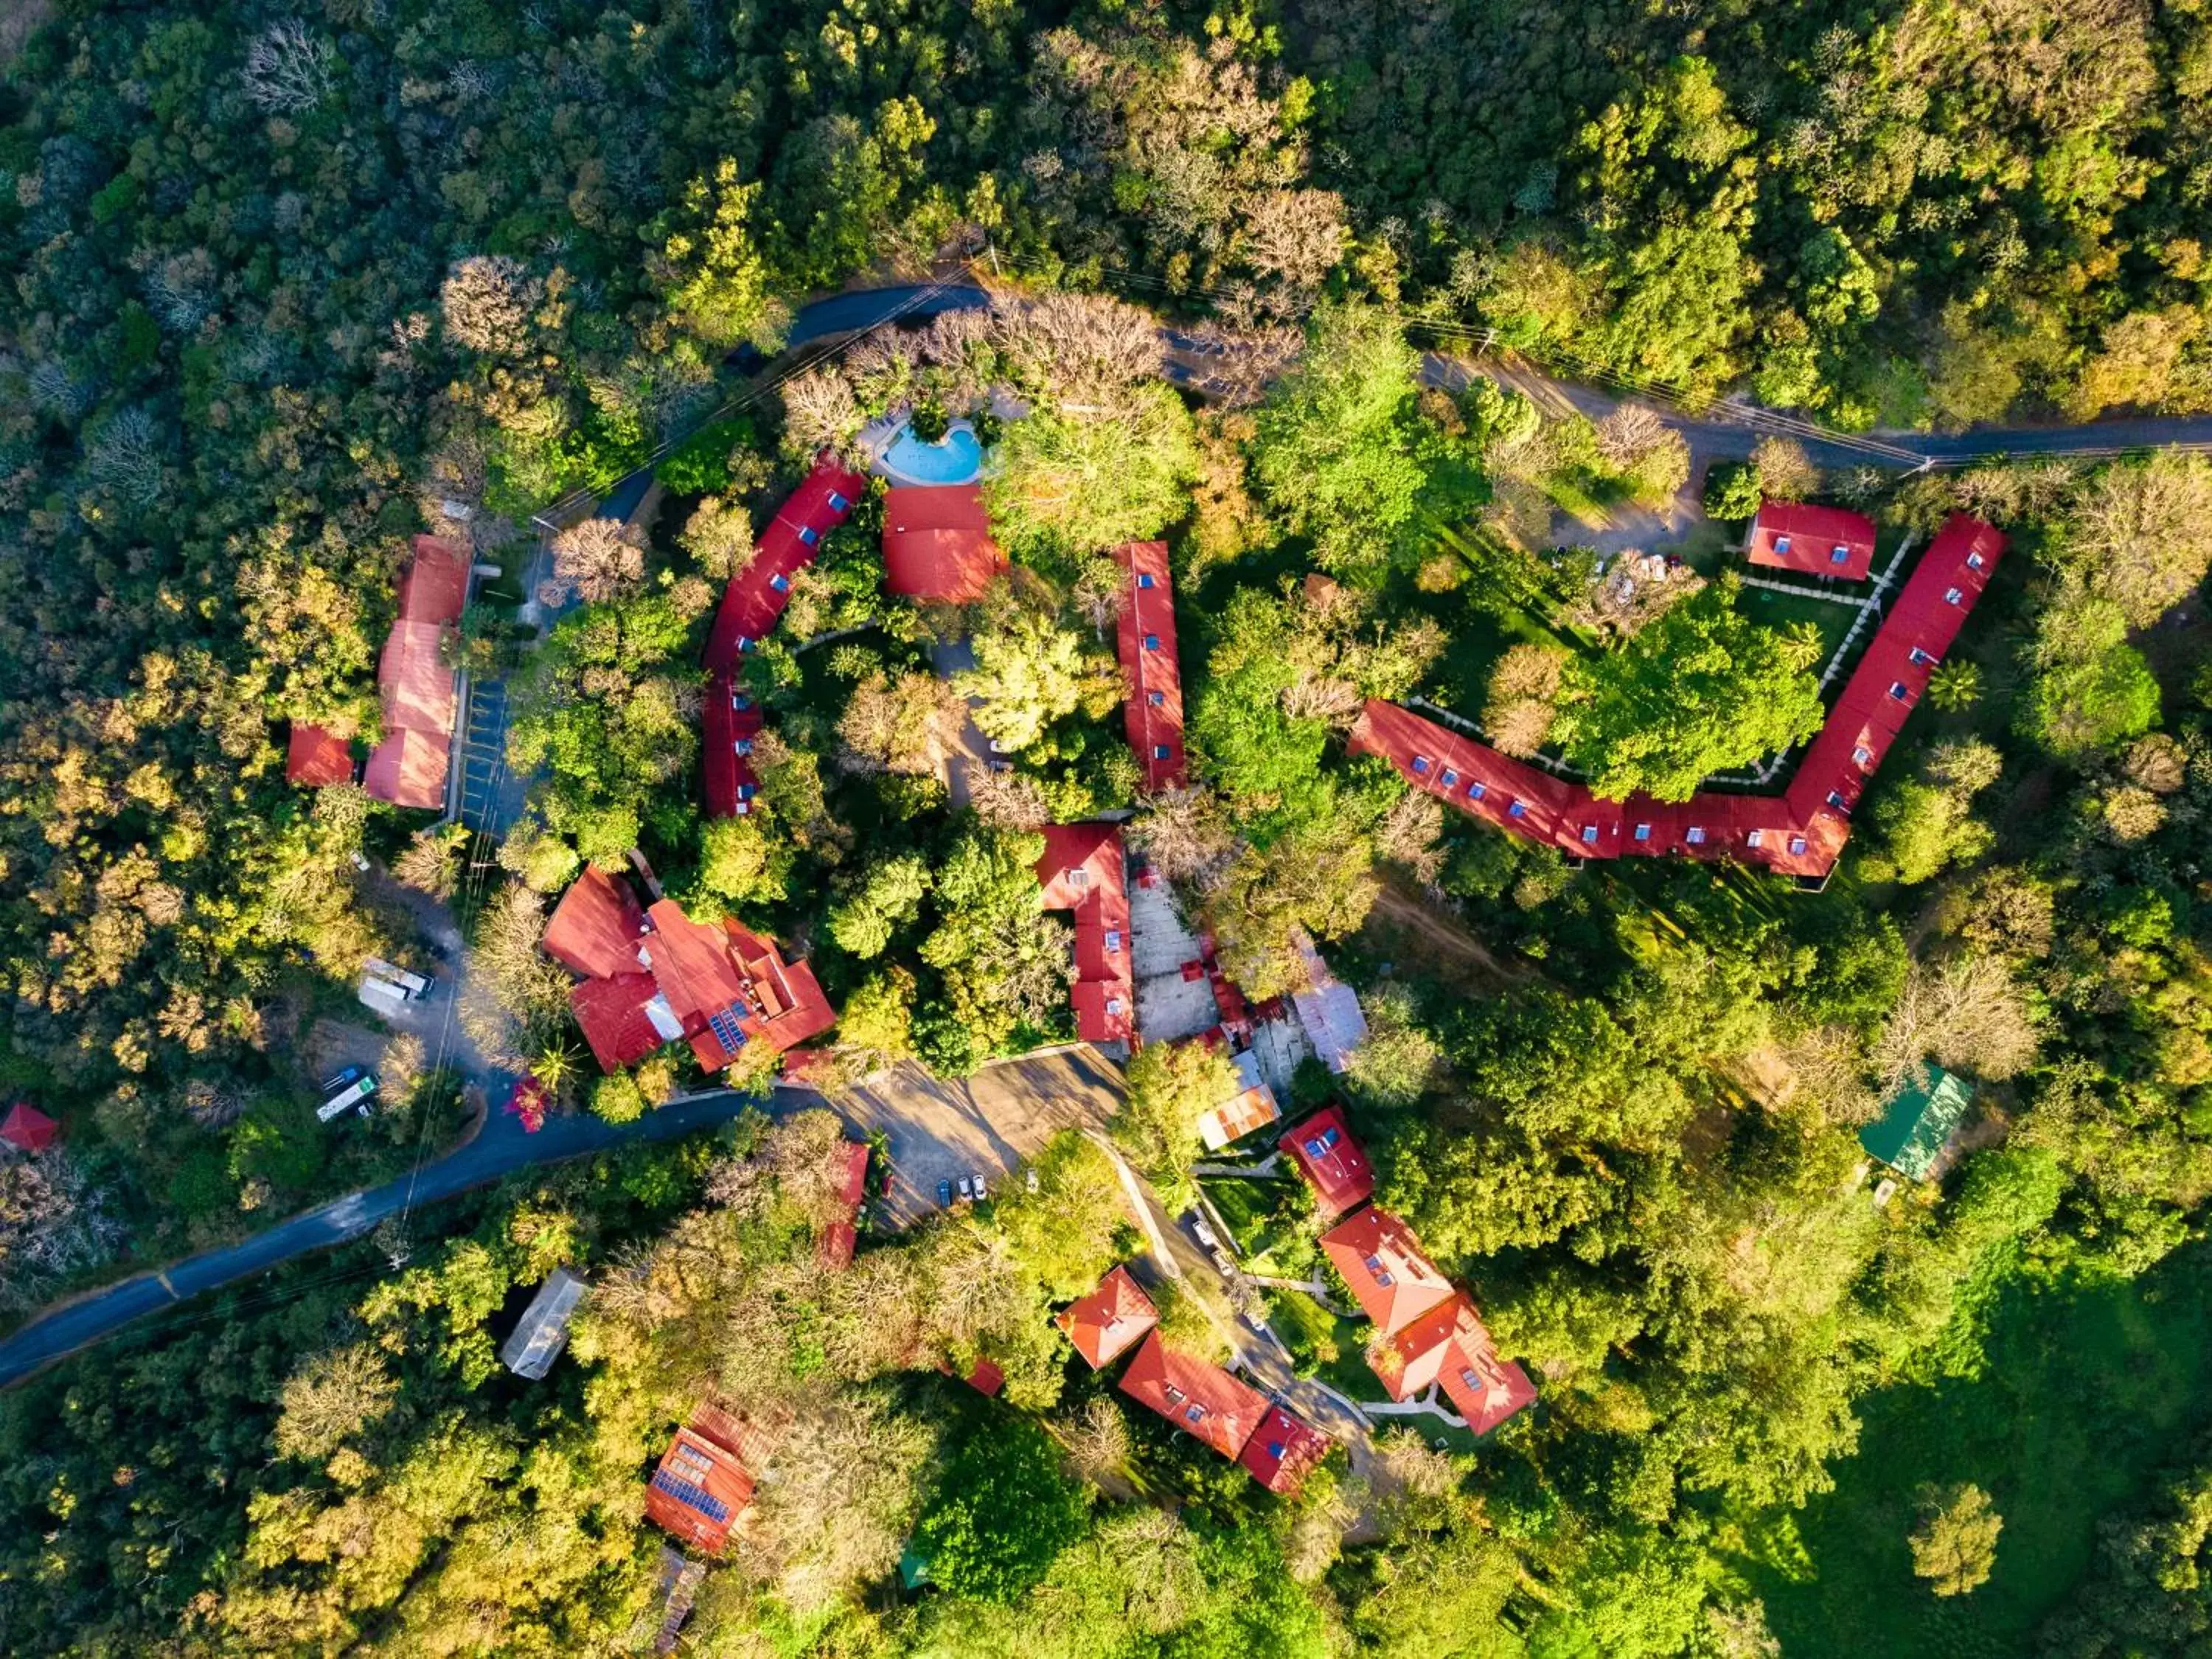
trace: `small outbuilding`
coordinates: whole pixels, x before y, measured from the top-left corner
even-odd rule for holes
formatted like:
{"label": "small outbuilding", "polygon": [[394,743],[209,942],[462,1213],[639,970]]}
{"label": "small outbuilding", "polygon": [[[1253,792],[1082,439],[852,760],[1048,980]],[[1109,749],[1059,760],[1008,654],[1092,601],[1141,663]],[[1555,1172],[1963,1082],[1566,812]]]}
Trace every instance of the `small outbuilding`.
{"label": "small outbuilding", "polygon": [[501,1361],[516,1374],[532,1380],[544,1379],[567,1344],[570,1318],[588,1288],[584,1279],[565,1267],[558,1267],[540,1285],[500,1352]]}
{"label": "small outbuilding", "polygon": [[1962,1123],[1973,1101],[1972,1090],[1960,1078],[1930,1064],[1913,1073],[1891,1098],[1880,1119],[1861,1129],[1861,1144],[1869,1154],[1913,1182],[1929,1179],[1937,1172],[1942,1156]]}
{"label": "small outbuilding", "polygon": [[0,1121],[0,1139],[26,1152],[34,1153],[44,1152],[58,1135],[58,1125],[54,1120],[25,1103],[19,1101],[11,1105],[3,1121]]}

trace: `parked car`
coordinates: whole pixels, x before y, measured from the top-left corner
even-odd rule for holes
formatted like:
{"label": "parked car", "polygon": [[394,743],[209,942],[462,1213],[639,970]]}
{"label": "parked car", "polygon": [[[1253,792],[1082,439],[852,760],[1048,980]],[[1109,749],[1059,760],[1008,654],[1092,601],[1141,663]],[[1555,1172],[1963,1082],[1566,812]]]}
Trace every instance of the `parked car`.
{"label": "parked car", "polygon": [[1217,1252],[1220,1251],[1220,1242],[1202,1217],[1192,1211],[1188,1218],[1195,1238],[1209,1251]]}
{"label": "parked car", "polygon": [[950,1207],[953,1198],[953,1183],[949,1180],[941,1180],[938,1184],[938,1197],[941,1206]]}
{"label": "parked car", "polygon": [[974,1196],[978,1202],[988,1200],[988,1194],[984,1176],[979,1172],[973,1178]]}
{"label": "parked car", "polygon": [[958,1180],[958,1188],[960,1195],[963,1200],[971,1198],[973,1194],[972,1184],[969,1177],[963,1175]]}
{"label": "parked car", "polygon": [[1003,756],[1013,751],[1000,739],[991,738],[988,744],[990,752],[995,756]]}

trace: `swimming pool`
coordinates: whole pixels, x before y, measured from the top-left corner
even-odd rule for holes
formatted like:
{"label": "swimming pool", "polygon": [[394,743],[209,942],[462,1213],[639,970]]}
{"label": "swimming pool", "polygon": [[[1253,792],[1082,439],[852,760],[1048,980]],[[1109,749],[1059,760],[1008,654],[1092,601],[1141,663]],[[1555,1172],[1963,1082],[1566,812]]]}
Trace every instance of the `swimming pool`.
{"label": "swimming pool", "polygon": [[902,426],[879,459],[879,466],[894,482],[935,485],[967,483],[980,477],[983,448],[971,424],[964,421],[953,423],[943,440],[926,444],[913,434],[910,426]]}

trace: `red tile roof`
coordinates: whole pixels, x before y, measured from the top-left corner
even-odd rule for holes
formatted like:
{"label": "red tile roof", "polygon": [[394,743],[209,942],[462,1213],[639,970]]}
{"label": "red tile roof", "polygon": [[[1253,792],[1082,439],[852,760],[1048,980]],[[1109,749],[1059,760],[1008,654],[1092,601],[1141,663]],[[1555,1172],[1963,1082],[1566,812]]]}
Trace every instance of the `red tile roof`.
{"label": "red tile roof", "polygon": [[1395,1400],[1403,1401],[1438,1385],[1468,1419],[1472,1431],[1484,1434],[1534,1400],[1537,1391],[1520,1366],[1498,1357],[1494,1342],[1466,1292],[1456,1290],[1452,1297],[1393,1335],[1378,1340],[1370,1350],[1370,1364]]}
{"label": "red tile roof", "polygon": [[0,1138],[23,1151],[34,1153],[42,1151],[52,1143],[58,1133],[58,1125],[54,1120],[23,1102],[16,1102],[10,1108],[3,1121],[0,1121]]}
{"label": "red tile roof", "polygon": [[445,731],[393,730],[372,750],[363,773],[362,787],[372,798],[404,807],[437,809],[444,806],[450,763],[450,737]]}
{"label": "red tile roof", "polygon": [[841,1201],[849,1208],[857,1208],[865,1199],[867,1175],[872,1148],[866,1142],[842,1141],[837,1155],[843,1160],[842,1184],[840,1189]]}
{"label": "red tile roof", "polygon": [[1281,1495],[1295,1494],[1309,1471],[1325,1456],[1332,1445],[1329,1438],[1277,1403],[1268,1407],[1259,1425],[1240,1452],[1237,1461],[1267,1489]]}
{"label": "red tile roof", "polygon": [[1106,1366],[1157,1325],[1159,1315],[1152,1301],[1123,1266],[1116,1265],[1104,1277],[1097,1289],[1072,1304],[1055,1318],[1055,1323],[1093,1370]]}
{"label": "red tile roof", "polygon": [[472,560],[469,548],[420,534],[413,539],[413,556],[399,583],[398,614],[401,620],[451,626],[460,620],[465,604]]}
{"label": "red tile roof", "polygon": [[744,815],[759,782],[750,760],[752,744],[764,726],[763,714],[729,673],[712,676],[702,709],[702,763],[705,813],[711,819]]}
{"label": "red tile roof", "polygon": [[975,1364],[963,1380],[972,1388],[987,1396],[996,1397],[1003,1389],[1005,1378],[1002,1368],[989,1358],[979,1356]]}
{"label": "red tile roof", "polygon": [[588,866],[561,897],[540,941],[545,951],[573,972],[584,976],[608,977],[640,972],[639,949],[647,930],[646,918],[626,879]]}
{"label": "red tile roof", "polygon": [[1126,683],[1125,728],[1151,790],[1179,786],[1185,781],[1182,699],[1167,544],[1155,541],[1127,544],[1115,551],[1128,576],[1117,627],[1118,653]]}
{"label": "red tile roof", "polygon": [[711,1554],[720,1554],[732,1528],[751,1503],[755,1483],[734,1451],[691,1428],[680,1429],[647,1487],[646,1517],[673,1534]]}
{"label": "red tile roof", "polygon": [[1866,516],[1840,509],[1769,499],[1763,502],[1752,524],[1747,545],[1748,561],[1754,565],[1857,581],[1870,576],[1876,528]]}
{"label": "red tile roof", "polygon": [[447,630],[437,623],[402,621],[394,623],[381,654],[379,678],[387,732],[404,730],[450,733],[458,710],[454,670],[442,659],[442,645]]}
{"label": "red tile roof", "polygon": [[1702,791],[1685,803],[1659,803],[1638,795],[1624,803],[1595,799],[1584,787],[1559,780],[1393,704],[1370,699],[1351,735],[1352,753],[1381,755],[1409,784],[1511,833],[1587,858],[1680,854],[1711,860],[1731,859],[1796,877],[1824,877],[1832,870],[1848,837],[1850,810],[1990,579],[2007,543],[1993,526],[1955,514],[1920,560],[1783,795],[1741,796]]}
{"label": "red tile roof", "polygon": [[1133,983],[1131,963],[1130,915],[1121,836],[1118,825],[1087,823],[1045,826],[1046,851],[1036,866],[1045,908],[1070,908],[1074,921],[1077,982],[1070,993],[1079,1037],[1089,1042],[1126,1040],[1133,1034]]}
{"label": "red tile roof", "polygon": [[1119,1389],[1229,1458],[1236,1458],[1266,1413],[1267,1401],[1255,1390],[1217,1366],[1167,1349],[1156,1332],[1150,1334],[1119,1382]]}
{"label": "red tile roof", "polygon": [[789,600],[790,581],[817,556],[821,538],[845,519],[866,487],[866,479],[824,454],[757,538],[754,558],[726,586],[713,625],[705,653],[705,666],[717,674],[732,670],[743,652],[772,633]]}
{"label": "red tile roof", "polygon": [[1365,1153],[1350,1133],[1340,1107],[1331,1103],[1281,1136],[1278,1146],[1289,1153],[1321,1200],[1320,1206],[1325,1215],[1340,1215],[1371,1198],[1374,1184],[1372,1171]]}
{"label": "red tile roof", "polygon": [[673,901],[658,900],[643,915],[644,928],[626,961],[618,961],[617,942],[626,939],[629,919],[618,892],[606,891],[589,872],[578,884],[591,884],[567,920],[562,918],[575,893],[572,886],[548,932],[548,950],[574,970],[588,975],[571,992],[571,1006],[604,1070],[627,1065],[679,1036],[688,1041],[702,1066],[711,1072],[724,1069],[746,1042],[763,1041],[780,1054],[831,1028],[836,1017],[807,963],[786,961],[775,944],[726,917],[718,926],[693,922]]}
{"label": "red tile roof", "polygon": [[970,484],[896,488],[887,491],[884,502],[883,551],[888,590],[894,594],[932,602],[969,603],[981,598],[1007,562],[992,538],[980,487]]}
{"label": "red tile roof", "polygon": [[[571,1011],[603,1072],[611,1073],[634,1064],[660,1049],[672,1037],[653,1018],[653,1006],[659,997],[659,988],[651,975],[638,971],[606,977],[585,978],[570,988]],[[672,1013],[663,1018],[672,1030],[676,1024]]]}
{"label": "red tile roof", "polygon": [[1453,1297],[1453,1288],[1440,1271],[1425,1257],[1411,1230],[1394,1214],[1370,1206],[1322,1236],[1320,1242],[1327,1256],[1352,1291],[1366,1316],[1389,1337]]}
{"label": "red tile roof", "polygon": [[319,787],[352,781],[356,766],[350,751],[349,740],[319,726],[295,721],[291,726],[289,738],[286,776],[289,782],[307,787]]}
{"label": "red tile roof", "polygon": [[1438,1378],[1444,1393],[1468,1422],[1470,1431],[1479,1436],[1486,1434],[1538,1398],[1536,1387],[1519,1364],[1498,1357],[1493,1348],[1483,1352],[1455,1352],[1455,1363],[1446,1366]]}

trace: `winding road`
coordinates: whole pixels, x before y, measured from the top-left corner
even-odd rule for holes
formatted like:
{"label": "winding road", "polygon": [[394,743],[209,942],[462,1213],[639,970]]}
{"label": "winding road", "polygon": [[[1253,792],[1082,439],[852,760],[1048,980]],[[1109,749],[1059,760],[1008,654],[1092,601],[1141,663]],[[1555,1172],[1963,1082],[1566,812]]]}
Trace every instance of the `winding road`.
{"label": "winding road", "polygon": [[[358,1239],[387,1218],[499,1179],[520,1169],[709,1128],[737,1116],[753,1097],[720,1091],[669,1104],[630,1124],[616,1127],[588,1115],[554,1118],[530,1136],[514,1120],[495,1115],[468,1144],[408,1177],[341,1198],[243,1242],[89,1293],[41,1315],[0,1344],[0,1388],[13,1383],[135,1320],[258,1273],[296,1256]],[[1655,401],[1658,412],[1688,439],[1699,471],[1709,459],[1747,458],[1759,438],[1778,432],[1797,439],[1820,465],[1917,471],[2004,457],[2041,455],[2092,457],[2152,447],[2212,448],[2212,417],[2127,417],[2071,426],[1978,428],[1960,434],[1834,433],[1747,404],[1724,402],[1692,415]],[[900,321],[992,305],[988,290],[958,280],[852,290],[814,301],[797,310],[786,340],[786,353]],[[1515,359],[1482,365],[1555,410],[1571,408],[1596,419],[1619,407],[1623,398]],[[932,1123],[979,1116],[972,1091],[964,1107],[934,1084],[938,1097],[904,1085],[884,1091],[905,1130],[929,1141]],[[1218,347],[1164,327],[1170,380],[1204,394]],[[1014,1092],[1043,1100],[1073,1085],[1084,1111],[1118,1085],[1094,1068],[1079,1078],[1030,1079]],[[1425,353],[1421,375],[1430,385],[1462,386],[1474,368],[1468,358]],[[771,1110],[821,1103],[811,1091],[779,1085]],[[749,347],[735,355],[735,367],[750,374],[769,362]],[[988,1121],[992,1140],[1011,1158],[1019,1150],[1001,1124]],[[650,475],[650,466],[607,487],[611,496]],[[908,1213],[927,1206],[928,1191],[902,1195]]]}
{"label": "winding road", "polygon": [[240,1243],[98,1290],[47,1311],[0,1343],[0,1389],[15,1383],[142,1317],[164,1311],[191,1297],[251,1278],[295,1257],[357,1240],[386,1219],[486,1185],[524,1169],[714,1128],[757,1104],[772,1114],[828,1105],[861,1133],[883,1133],[896,1177],[890,1209],[902,1223],[936,1208],[936,1182],[976,1171],[1003,1177],[1032,1156],[1061,1127],[1102,1124],[1119,1105],[1122,1086],[1118,1070],[1081,1044],[992,1063],[965,1081],[943,1082],[904,1066],[832,1103],[810,1089],[778,1084],[770,1100],[721,1090],[672,1102],[620,1127],[585,1113],[550,1118],[537,1133],[526,1133],[515,1118],[495,1113],[471,1140],[412,1176],[343,1196]]}

